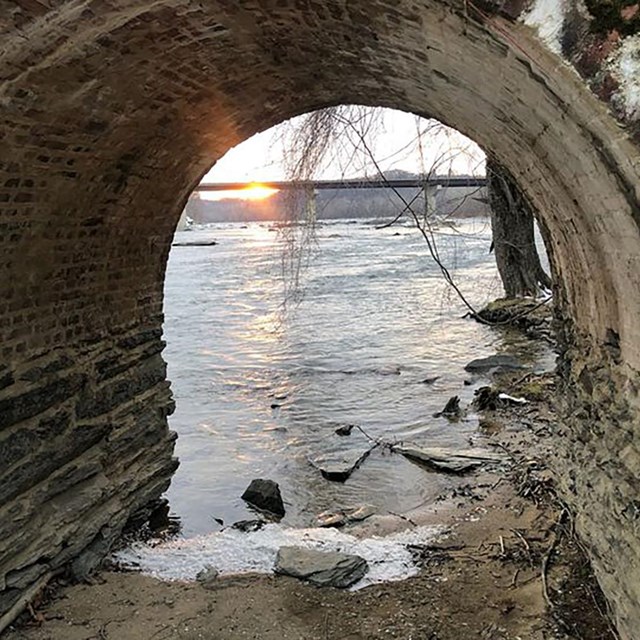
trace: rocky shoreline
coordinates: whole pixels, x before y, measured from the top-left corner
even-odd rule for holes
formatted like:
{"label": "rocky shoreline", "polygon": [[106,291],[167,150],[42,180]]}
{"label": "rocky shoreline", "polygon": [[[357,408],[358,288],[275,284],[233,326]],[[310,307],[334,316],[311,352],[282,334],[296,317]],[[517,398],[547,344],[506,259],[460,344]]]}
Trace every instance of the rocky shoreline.
{"label": "rocky shoreline", "polygon": [[[419,574],[404,581],[375,584],[356,592],[314,587],[324,582],[309,577],[308,562],[326,561],[309,553],[303,558],[288,549],[278,559],[277,575],[220,576],[216,571],[194,582],[165,582],[131,572],[104,570],[84,584],[70,585],[62,579],[45,590],[7,635],[8,640],[49,640],[209,638],[278,640],[282,638],[329,639],[426,638],[430,640],[457,640],[461,638],[560,640],[612,640],[616,637],[607,615],[607,606],[590,569],[588,559],[574,533],[571,513],[555,494],[553,473],[546,467],[555,417],[552,400],[556,375],[524,372],[517,367],[488,367],[496,374],[475,400],[480,409],[480,431],[489,461],[501,464],[479,464],[453,470],[455,483],[433,503],[403,514],[372,515],[352,522],[345,516],[349,531],[365,539],[430,525],[443,525],[449,532],[445,539],[431,543],[408,545],[414,561],[420,568]],[[434,452],[406,451],[398,452],[425,466],[425,473],[443,471]],[[353,584],[352,577],[364,575],[366,564],[352,558],[332,558],[355,572],[338,587]]]}

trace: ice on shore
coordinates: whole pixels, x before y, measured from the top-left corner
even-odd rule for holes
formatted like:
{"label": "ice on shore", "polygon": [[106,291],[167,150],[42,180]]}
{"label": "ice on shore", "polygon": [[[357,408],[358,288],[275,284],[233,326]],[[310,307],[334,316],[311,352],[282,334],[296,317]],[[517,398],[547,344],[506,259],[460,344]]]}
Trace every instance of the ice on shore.
{"label": "ice on shore", "polygon": [[114,559],[124,567],[138,569],[143,573],[159,579],[171,581],[179,580],[188,581],[195,580],[197,574],[207,566],[215,567],[221,575],[238,574],[251,572],[272,573],[278,549],[283,546],[295,546],[354,554],[365,558],[369,566],[369,572],[352,588],[357,589],[376,583],[402,580],[417,574],[418,570],[406,545],[432,544],[444,535],[445,528],[440,526],[422,526],[383,537],[359,538],[335,529],[317,528],[297,529],[284,527],[278,524],[270,524],[257,531],[244,532],[229,528],[223,531],[187,539],[179,539],[154,545],[137,543],[114,554]]}

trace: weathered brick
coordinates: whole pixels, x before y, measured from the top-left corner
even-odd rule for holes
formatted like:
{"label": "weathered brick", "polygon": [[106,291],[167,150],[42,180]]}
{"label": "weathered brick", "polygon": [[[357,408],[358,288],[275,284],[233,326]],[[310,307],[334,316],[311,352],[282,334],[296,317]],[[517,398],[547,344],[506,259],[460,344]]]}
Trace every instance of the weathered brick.
{"label": "weathered brick", "polygon": [[66,377],[57,379],[41,387],[37,387],[14,397],[8,397],[0,401],[0,429],[10,426],[39,414],[54,406],[60,405],[65,401],[73,398],[82,386],[84,379],[84,375],[76,374]]}

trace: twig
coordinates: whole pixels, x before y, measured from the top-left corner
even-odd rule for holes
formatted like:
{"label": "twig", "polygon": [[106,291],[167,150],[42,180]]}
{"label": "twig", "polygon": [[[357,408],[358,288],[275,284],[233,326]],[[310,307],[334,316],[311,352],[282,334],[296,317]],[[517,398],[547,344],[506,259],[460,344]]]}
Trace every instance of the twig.
{"label": "twig", "polygon": [[512,459],[512,461],[518,464],[519,464],[519,462],[517,458],[510,452],[506,446],[501,443],[497,442],[490,442],[489,444],[500,448],[506,452],[508,456]]}
{"label": "twig", "polygon": [[375,227],[376,230],[381,230],[393,226],[407,211],[410,205],[414,203],[418,199],[421,194],[419,192],[410,200],[409,205],[405,206],[392,220],[384,224],[376,226]]}
{"label": "twig", "polygon": [[554,531],[553,535],[553,539],[549,547],[542,560],[541,571],[541,575],[543,591],[543,595],[546,603],[551,609],[555,606],[549,595],[548,588],[548,582],[547,577],[549,561],[557,543],[559,538],[559,537]]}
{"label": "twig", "polygon": [[409,523],[413,526],[418,526],[414,521],[407,517],[401,514],[390,511],[388,511],[389,514],[399,518]]}
{"label": "twig", "polygon": [[357,429],[369,440],[374,443],[379,444],[380,444],[380,440],[375,438],[374,438],[364,430],[361,426],[357,425],[355,425],[356,429]]}
{"label": "twig", "polygon": [[511,529],[512,532],[521,540],[525,547],[528,557],[529,555],[529,560],[531,560],[531,551],[530,546],[528,542],[524,536],[518,531],[515,529]]}

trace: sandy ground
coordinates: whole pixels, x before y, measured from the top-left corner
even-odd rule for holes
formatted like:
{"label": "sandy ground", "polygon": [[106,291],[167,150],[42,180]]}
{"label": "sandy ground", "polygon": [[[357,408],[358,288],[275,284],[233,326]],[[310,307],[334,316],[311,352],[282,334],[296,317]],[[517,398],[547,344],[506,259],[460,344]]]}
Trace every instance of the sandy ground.
{"label": "sandy ground", "polygon": [[553,497],[551,473],[545,469],[546,426],[552,418],[545,404],[488,415],[481,425],[493,443],[509,452],[510,469],[460,477],[456,487],[429,509],[404,515],[406,519],[373,519],[364,524],[373,531],[390,530],[435,522],[450,524],[453,533],[440,543],[414,550],[422,569],[420,575],[405,581],[372,586],[355,592],[316,588],[290,578],[269,576],[222,578],[209,590],[197,583],[167,583],[137,574],[105,571],[96,575],[91,585],[54,585],[6,635],[6,640],[152,640],[182,639],[241,640],[369,640],[393,638],[408,640],[464,640],[471,637],[489,640],[606,640],[615,638],[603,613],[605,606],[587,562],[571,532],[571,517]]}

